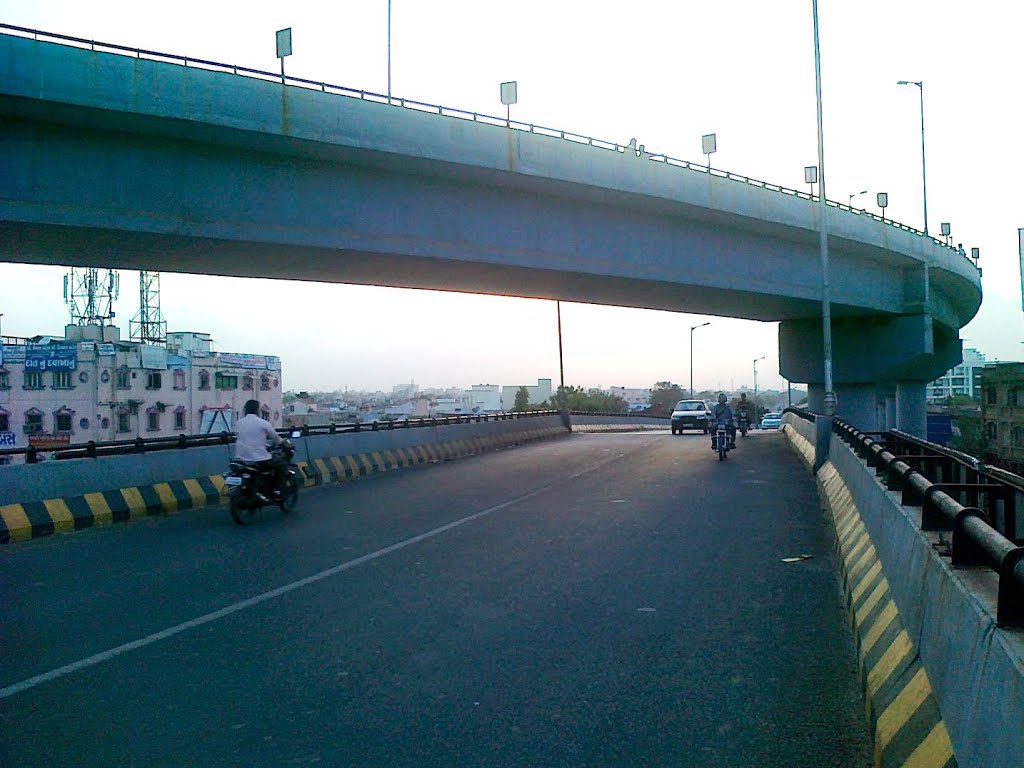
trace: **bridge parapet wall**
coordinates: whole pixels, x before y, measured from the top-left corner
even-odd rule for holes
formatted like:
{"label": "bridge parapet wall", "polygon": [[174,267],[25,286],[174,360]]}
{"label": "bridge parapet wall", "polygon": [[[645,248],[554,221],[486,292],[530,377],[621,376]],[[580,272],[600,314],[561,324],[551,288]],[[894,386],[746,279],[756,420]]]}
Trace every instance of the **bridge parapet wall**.
{"label": "bridge parapet wall", "polygon": [[[939,534],[921,531],[921,507],[903,505],[899,494],[888,490],[872,469],[840,437],[832,435],[827,460],[816,473],[825,503],[835,523],[837,552],[861,661],[863,682],[875,740],[877,765],[902,765],[909,754],[930,755],[932,765],[946,765],[946,753],[962,768],[1024,764],[1024,634],[997,626],[998,575],[987,568],[952,568]],[[787,412],[784,429],[809,466],[815,432],[814,423]]]}

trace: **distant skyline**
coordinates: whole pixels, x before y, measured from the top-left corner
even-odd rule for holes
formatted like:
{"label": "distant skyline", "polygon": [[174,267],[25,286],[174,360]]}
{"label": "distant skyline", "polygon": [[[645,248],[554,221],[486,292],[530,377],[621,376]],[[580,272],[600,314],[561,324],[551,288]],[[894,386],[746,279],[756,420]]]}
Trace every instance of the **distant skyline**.
{"label": "distant skyline", "polygon": [[[804,166],[817,163],[811,1],[780,4],[735,0],[703,6],[670,2],[639,2],[613,13],[595,13],[590,2],[525,0],[514,6],[455,0],[392,0],[392,92],[397,96],[501,115],[498,84],[515,78],[519,85],[513,117],[625,143],[634,136],[650,150],[700,161],[700,135],[715,132],[719,141],[714,166],[801,189]],[[872,210],[876,192],[889,193],[888,217],[922,226],[920,120],[917,88],[896,86],[896,80],[924,80],[929,229],[951,222],[954,244],[980,248],[985,300],[978,317],[960,332],[966,347],[976,347],[991,360],[1019,359],[1024,335],[1016,229],[1024,225],[1019,181],[1024,175],[1017,111],[1024,75],[1016,59],[1024,9],[989,0],[969,4],[867,1],[855,4],[820,3],[827,191],[839,202],[865,189],[853,202]],[[524,383],[559,376],[554,302],[357,286],[162,274],[163,313],[171,330],[208,331],[220,350],[280,355],[287,390],[384,389],[410,379],[437,387]],[[276,71],[274,31],[291,25],[295,54],[287,60],[288,73],[381,92],[387,89],[387,0],[364,0],[319,7],[256,2],[243,6],[186,0],[166,8],[106,0],[83,4],[66,0],[5,0],[0,22]],[[689,326],[712,321],[694,334],[694,382],[697,389],[752,387],[753,360],[758,357],[758,387],[785,390],[778,372],[776,324],[666,312],[562,303],[567,385],[648,387],[664,378],[689,387]],[[39,267],[0,263],[0,320],[5,335],[60,334],[69,317],[62,302],[63,267]],[[138,306],[137,273],[123,271],[117,321],[125,335]]]}

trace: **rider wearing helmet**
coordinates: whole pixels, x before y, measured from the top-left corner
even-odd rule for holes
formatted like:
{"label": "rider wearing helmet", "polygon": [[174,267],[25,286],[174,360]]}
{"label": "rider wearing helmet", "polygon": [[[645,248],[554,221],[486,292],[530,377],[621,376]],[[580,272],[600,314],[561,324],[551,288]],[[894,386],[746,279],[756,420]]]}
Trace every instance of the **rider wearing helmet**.
{"label": "rider wearing helmet", "polygon": [[737,403],[736,413],[738,417],[747,417],[748,421],[748,425],[751,421],[752,413],[753,409],[750,402],[747,399],[745,392],[740,394],[740,399]]}
{"label": "rider wearing helmet", "polygon": [[724,425],[729,438],[729,444],[731,448],[735,447],[735,436],[736,430],[733,419],[734,419],[733,412],[728,403],[728,399],[725,393],[720,393],[718,397],[718,402],[713,411],[712,418],[716,426],[720,424]]}

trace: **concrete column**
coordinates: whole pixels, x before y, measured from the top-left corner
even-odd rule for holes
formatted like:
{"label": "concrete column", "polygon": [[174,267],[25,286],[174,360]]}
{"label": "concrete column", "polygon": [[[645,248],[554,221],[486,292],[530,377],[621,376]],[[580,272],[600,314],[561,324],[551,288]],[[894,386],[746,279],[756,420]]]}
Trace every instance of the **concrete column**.
{"label": "concrete column", "polygon": [[895,395],[888,395],[885,399],[885,420],[883,429],[887,430],[896,428],[896,412],[896,400]]}
{"label": "concrete column", "polygon": [[808,410],[817,414],[824,414],[825,410],[824,399],[825,390],[823,384],[808,383]]}
{"label": "concrete column", "polygon": [[878,427],[877,398],[877,389],[875,385],[867,384],[836,384],[836,393],[838,400],[838,407],[836,416],[862,431],[876,431]]}
{"label": "concrete column", "polygon": [[898,381],[896,389],[896,428],[907,433],[923,438],[927,438],[926,397],[926,383],[919,381]]}

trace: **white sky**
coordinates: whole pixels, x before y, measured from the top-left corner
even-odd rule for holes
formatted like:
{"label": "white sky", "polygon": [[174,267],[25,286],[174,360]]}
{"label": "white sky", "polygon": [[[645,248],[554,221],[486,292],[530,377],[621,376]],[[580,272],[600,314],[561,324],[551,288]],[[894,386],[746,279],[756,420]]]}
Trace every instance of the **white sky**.
{"label": "white sky", "polygon": [[[499,82],[518,80],[517,119],[624,143],[634,136],[650,151],[700,161],[702,133],[718,134],[714,166],[800,189],[804,166],[817,163],[811,0],[634,1],[628,4],[573,0],[392,0],[392,93],[397,96],[500,115]],[[951,222],[954,243],[980,248],[985,304],[960,336],[992,359],[1021,359],[1022,321],[1017,229],[1024,226],[1021,98],[1024,76],[1019,57],[1024,6],[999,0],[859,0],[820,0],[820,12],[827,194],[838,201],[867,188],[855,202],[873,208],[876,191],[889,192],[889,217],[921,228],[920,104],[916,87],[897,87],[896,80],[924,80],[929,226]],[[220,350],[273,354],[282,357],[286,389],[382,388],[413,379],[421,385],[513,384],[560,376],[553,302],[353,286],[162,274],[162,310],[171,330],[210,331]],[[170,4],[104,0],[0,0],[0,22],[59,33],[276,71],[274,32],[292,26],[294,53],[285,63],[288,74],[379,92],[387,89],[387,0],[339,0],[329,3],[180,1]],[[785,388],[777,364],[777,325],[634,309],[562,304],[566,384],[648,386],[664,378],[689,385],[689,326],[712,320],[693,337],[696,388],[751,386],[754,357],[761,388]],[[0,264],[0,303],[4,335],[60,334],[69,317],[62,298],[62,268]],[[116,311],[125,336],[138,306],[137,273],[124,271]],[[237,297],[244,282],[265,310],[243,309]]]}

